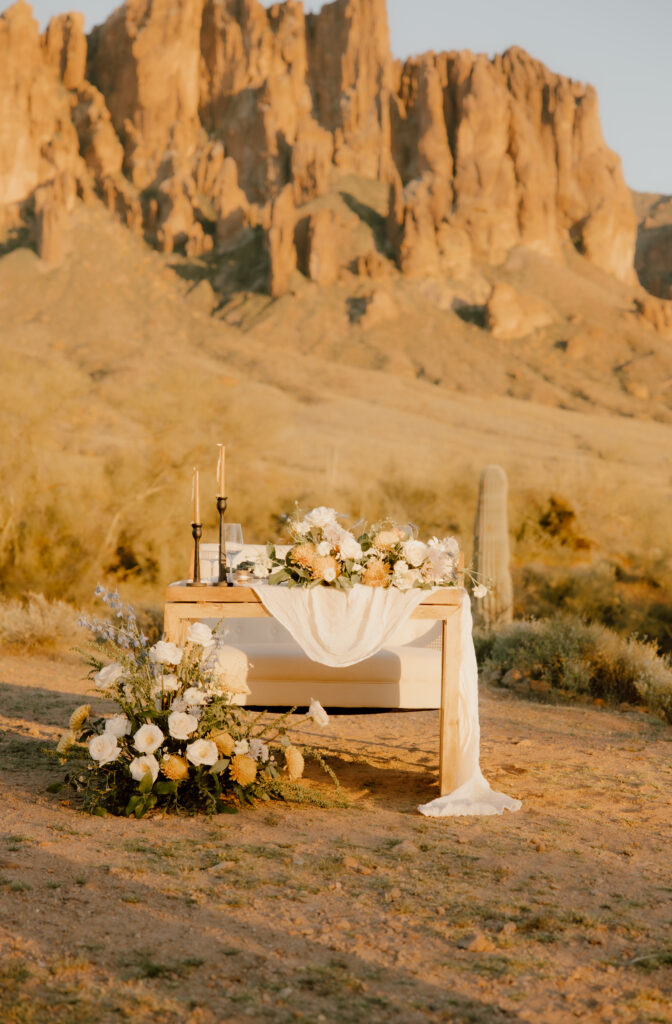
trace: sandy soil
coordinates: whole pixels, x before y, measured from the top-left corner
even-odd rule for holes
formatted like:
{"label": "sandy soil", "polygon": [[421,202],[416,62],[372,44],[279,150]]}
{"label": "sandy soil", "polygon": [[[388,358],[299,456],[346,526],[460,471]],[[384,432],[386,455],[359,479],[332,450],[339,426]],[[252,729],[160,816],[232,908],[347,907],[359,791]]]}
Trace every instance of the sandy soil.
{"label": "sandy soil", "polygon": [[232,1024],[248,1019],[269,1022],[554,1022],[672,1022],[672,881],[669,868],[672,730],[646,714],[528,703],[510,694],[482,690],[482,766],[494,785],[524,800],[523,811],[498,818],[430,820],[416,814],[416,804],[436,795],[436,714],[427,712],[334,717],[325,745],[351,806],[342,809],[275,804],[212,820],[158,817],[141,821],[88,818],[62,793],[50,796],[44,788],[58,773],[41,749],[56,738],[85,685],[82,670],[73,660],[0,656],[0,1019],[7,1024],[138,1022]]}

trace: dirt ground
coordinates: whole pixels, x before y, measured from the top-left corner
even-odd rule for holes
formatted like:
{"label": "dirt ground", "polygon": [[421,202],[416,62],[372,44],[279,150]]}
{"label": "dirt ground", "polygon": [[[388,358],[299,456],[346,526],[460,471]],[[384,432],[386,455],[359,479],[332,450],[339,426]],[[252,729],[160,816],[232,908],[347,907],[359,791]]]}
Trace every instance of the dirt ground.
{"label": "dirt ground", "polygon": [[[672,802],[672,728],[645,714],[531,703],[484,687],[481,694],[482,766],[493,785],[523,800],[521,812],[482,819],[425,819],[415,807],[436,795],[437,714],[428,712],[333,716],[329,732],[315,735],[326,749],[351,806],[320,808],[276,803],[215,819],[156,816],[142,821],[88,817],[62,793],[50,796],[44,787],[60,773],[42,749],[57,738],[87,682],[75,661],[0,655],[0,1020],[5,1024],[102,1024],[119,1021],[201,1024],[235,1024],[239,1021],[391,1024],[417,1022],[672,1022],[672,880],[669,851]],[[330,793],[317,774],[306,783]]]}

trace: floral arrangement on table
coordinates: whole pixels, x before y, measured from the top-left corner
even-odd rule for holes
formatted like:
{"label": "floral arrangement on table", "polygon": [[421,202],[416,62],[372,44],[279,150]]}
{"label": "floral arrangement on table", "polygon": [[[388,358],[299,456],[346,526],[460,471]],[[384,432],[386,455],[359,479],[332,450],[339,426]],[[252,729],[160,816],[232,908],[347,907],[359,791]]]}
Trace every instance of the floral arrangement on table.
{"label": "floral arrangement on table", "polygon": [[[64,780],[48,787],[54,793],[67,783],[83,795],[86,809],[102,816],[109,812],[139,818],[155,807],[187,811],[234,812],[238,805],[282,796],[303,776],[305,752],[291,742],[289,718],[296,708],[269,722],[264,711],[254,714],[232,703],[234,695],[249,692],[246,681],[247,659],[243,651],[218,645],[212,631],[204,623],[191,624],[184,648],[162,640],[151,646],[139,627],[132,607],[123,605],[118,595],[97,588],[116,620],[83,619],[80,623],[92,632],[95,654],[86,658],[98,694],[116,703],[116,712],[106,717],[92,717],[90,705],[80,705],[71,715],[68,729],[55,748],[62,759],[87,759],[87,767],[68,773]],[[312,701],[306,717],[323,727],[328,725],[328,715],[317,701]],[[309,751],[337,781],[317,751]]]}
{"label": "floral arrangement on table", "polygon": [[[335,509],[320,506],[303,515],[298,513],[288,521],[292,543],[286,555],[279,555],[271,543],[256,560],[241,563],[238,568],[266,580],[270,584],[286,584],[291,587],[325,585],[344,590],[358,584],[376,587],[395,587],[401,591],[416,588],[452,587],[460,585],[459,544],[452,536],[442,539],[435,537],[426,542],[417,539],[413,526],[402,527],[389,520],[376,523],[357,535],[341,526]],[[474,585],[474,596],[483,598],[488,588],[477,581],[467,572]]]}

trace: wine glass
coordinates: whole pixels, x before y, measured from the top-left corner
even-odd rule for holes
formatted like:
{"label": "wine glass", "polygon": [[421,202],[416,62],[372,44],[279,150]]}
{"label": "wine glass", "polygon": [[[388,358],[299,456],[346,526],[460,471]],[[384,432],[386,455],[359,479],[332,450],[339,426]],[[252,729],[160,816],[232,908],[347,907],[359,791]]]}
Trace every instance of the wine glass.
{"label": "wine glass", "polygon": [[243,536],[241,523],[223,523],[223,530],[224,532],[223,537],[226,548],[227,565],[231,568],[235,568],[236,560],[243,547]]}

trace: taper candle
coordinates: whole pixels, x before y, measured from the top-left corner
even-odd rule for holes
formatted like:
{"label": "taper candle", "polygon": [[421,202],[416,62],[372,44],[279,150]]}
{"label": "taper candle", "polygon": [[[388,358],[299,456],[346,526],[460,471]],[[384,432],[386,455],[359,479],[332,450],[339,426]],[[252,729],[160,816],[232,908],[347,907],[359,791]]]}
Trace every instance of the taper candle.
{"label": "taper candle", "polygon": [[217,474],[218,488],[217,497],[226,497],[225,484],[225,446],[222,444],[218,444],[219,452],[217,467]]}
{"label": "taper candle", "polygon": [[199,471],[197,467],[194,467],[192,485],[192,495],[194,506],[194,516],[193,523],[200,524],[200,498],[199,475]]}

